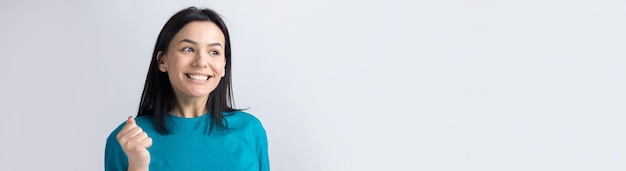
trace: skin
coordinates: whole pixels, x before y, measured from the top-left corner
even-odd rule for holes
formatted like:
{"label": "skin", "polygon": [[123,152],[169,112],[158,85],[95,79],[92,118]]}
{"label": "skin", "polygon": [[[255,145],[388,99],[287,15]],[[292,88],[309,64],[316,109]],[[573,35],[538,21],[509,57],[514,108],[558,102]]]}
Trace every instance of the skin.
{"label": "skin", "polygon": [[148,166],[150,162],[150,155],[147,150],[152,144],[152,140],[140,127],[136,125],[134,118],[129,117],[125,125],[116,137],[126,155],[127,155],[129,164],[128,171],[133,171],[148,170]]}
{"label": "skin", "polygon": [[[157,55],[160,70],[167,73],[177,99],[177,103],[170,113],[182,117],[199,117],[207,112],[206,105],[209,95],[217,86],[220,80],[225,74],[225,38],[223,33],[218,26],[211,22],[205,21],[195,21],[187,24],[177,33],[169,44],[166,52],[159,51]],[[117,135],[118,140],[128,158],[129,166],[128,170],[147,170],[150,162],[150,155],[147,150],[152,144],[152,139],[137,125],[132,117],[129,117],[125,125]]]}

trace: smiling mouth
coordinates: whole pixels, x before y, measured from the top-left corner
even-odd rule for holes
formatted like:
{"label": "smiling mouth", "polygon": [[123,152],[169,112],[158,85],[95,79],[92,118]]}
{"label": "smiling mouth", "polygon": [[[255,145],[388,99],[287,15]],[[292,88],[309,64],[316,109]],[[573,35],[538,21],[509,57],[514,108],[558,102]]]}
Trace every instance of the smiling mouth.
{"label": "smiling mouth", "polygon": [[187,78],[194,80],[207,80],[212,76],[204,75],[199,75],[189,74],[185,74]]}

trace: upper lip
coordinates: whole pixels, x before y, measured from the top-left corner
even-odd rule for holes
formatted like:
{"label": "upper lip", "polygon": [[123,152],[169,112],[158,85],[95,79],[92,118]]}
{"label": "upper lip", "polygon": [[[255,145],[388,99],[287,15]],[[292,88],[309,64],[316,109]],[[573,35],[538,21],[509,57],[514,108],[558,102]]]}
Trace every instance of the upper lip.
{"label": "upper lip", "polygon": [[209,74],[194,72],[190,73],[184,73],[187,74],[192,75],[196,75],[207,76],[211,77],[214,75]]}

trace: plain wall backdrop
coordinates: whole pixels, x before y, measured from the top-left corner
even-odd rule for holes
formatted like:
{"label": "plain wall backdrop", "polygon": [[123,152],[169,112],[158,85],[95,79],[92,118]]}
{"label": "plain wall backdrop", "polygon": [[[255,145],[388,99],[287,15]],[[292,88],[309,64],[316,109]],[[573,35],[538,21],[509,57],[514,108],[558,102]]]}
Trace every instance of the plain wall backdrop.
{"label": "plain wall backdrop", "polygon": [[147,1],[108,0],[104,1],[34,1],[2,0],[0,8],[0,170],[102,170],[106,137],[130,115],[135,115],[152,51],[159,31],[168,18],[179,10],[192,5],[214,9],[223,15],[232,35],[235,107],[246,108],[261,120],[268,133],[272,171],[410,170],[626,170],[626,66],[626,1],[574,1],[556,0],[504,1],[482,0],[406,1],[400,0],[321,0]]}

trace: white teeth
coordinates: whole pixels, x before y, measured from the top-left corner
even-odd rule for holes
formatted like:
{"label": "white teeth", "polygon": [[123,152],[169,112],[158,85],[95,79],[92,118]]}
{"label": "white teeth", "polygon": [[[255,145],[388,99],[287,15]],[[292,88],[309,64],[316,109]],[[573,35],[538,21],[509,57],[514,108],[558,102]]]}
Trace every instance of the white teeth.
{"label": "white teeth", "polygon": [[208,76],[198,75],[194,75],[188,74],[189,78],[196,80],[208,80]]}

